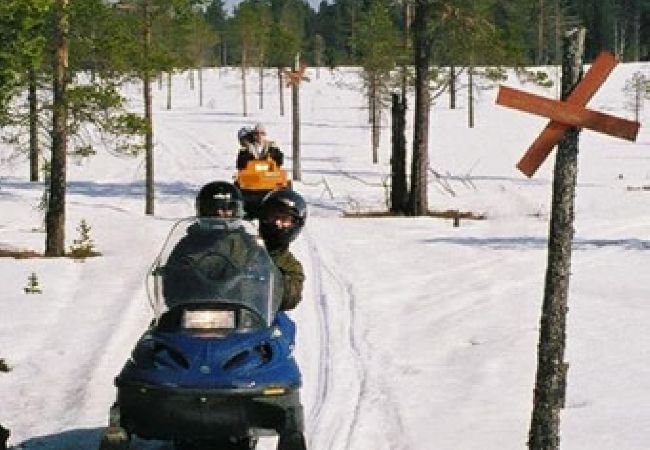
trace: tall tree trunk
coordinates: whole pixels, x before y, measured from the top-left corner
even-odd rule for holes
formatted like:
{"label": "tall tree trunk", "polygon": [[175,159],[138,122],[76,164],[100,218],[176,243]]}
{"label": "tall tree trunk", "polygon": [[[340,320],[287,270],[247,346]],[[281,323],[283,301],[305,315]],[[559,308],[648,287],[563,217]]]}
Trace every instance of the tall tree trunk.
{"label": "tall tree trunk", "polygon": [[379,114],[380,108],[378,96],[377,79],[375,73],[371,73],[371,79],[372,115],[371,119],[372,139],[372,162],[377,165],[378,161],[378,150],[380,137],[379,134]]}
{"label": "tall tree trunk", "polygon": [[279,98],[280,112],[280,116],[284,116],[284,88],[282,71],[282,67],[278,66],[277,69],[278,86]]}
{"label": "tall tree trunk", "polygon": [[153,135],[152,99],[151,84],[151,64],[150,60],[151,38],[151,22],[150,5],[149,0],[142,0],[144,26],[143,29],[143,54],[145,65],[142,76],[143,86],[143,97],[145,108],[145,119],[146,123],[145,140],[145,215],[154,215],[154,178]]}
{"label": "tall tree trunk", "polygon": [[407,98],[408,82],[408,67],[407,58],[409,47],[410,47],[409,42],[411,22],[411,7],[410,0],[403,0],[403,28],[404,26],[403,42],[404,62],[401,68],[401,93],[403,101]]}
{"label": "tall tree trunk", "polygon": [[432,6],[428,0],[416,0],[415,5],[413,29],[414,29],[414,49],[416,78],[415,88],[414,135],[411,176],[411,184],[409,204],[409,214],[414,216],[425,215],[428,211],[427,184],[428,152],[429,109],[430,103],[429,94],[429,64],[431,53],[431,41],[428,34],[427,25]]}
{"label": "tall tree trunk", "polygon": [[242,89],[243,115],[245,118],[248,114],[247,103],[246,68],[247,63],[246,58],[246,50],[243,48],[242,53],[241,69]]}
{"label": "tall tree trunk", "polygon": [[190,85],[190,90],[194,91],[195,87],[194,70],[192,69],[191,68],[188,72],[188,76]]}
{"label": "tall tree trunk", "polygon": [[38,138],[38,112],[37,83],[37,76],[33,65],[29,70],[28,74],[29,82],[28,96],[29,110],[29,143],[30,177],[30,181],[35,182],[39,181],[39,158],[40,154]]}
{"label": "tall tree trunk", "polygon": [[[554,174],[551,219],[549,232],[548,257],[538,350],[538,362],[534,395],[534,401],[528,445],[530,450],[558,450],[560,446],[559,428],[560,424],[560,411],[564,406],[568,364],[564,362],[566,319],[567,312],[574,216],[575,191],[577,179],[578,129],[572,128],[565,135],[558,145]],[[582,76],[585,30],[581,28],[572,30],[565,36],[562,70],[562,98],[566,99]]]}
{"label": "tall tree trunk", "polygon": [[55,49],[53,70],[54,74],[53,85],[52,147],[49,203],[46,215],[46,244],[45,255],[54,257],[65,256],[65,212],[66,178],[67,130],[67,118],[68,114],[67,99],[68,65],[68,41],[69,21],[68,0],[55,0],[55,24],[54,32]]}
{"label": "tall tree trunk", "polygon": [[555,0],[554,9],[555,12],[554,17],[555,41],[554,58],[554,64],[558,65],[558,66],[562,64],[562,16],[563,14],[560,2],[560,0]]}
{"label": "tall tree trunk", "polygon": [[[300,80],[296,80],[296,82],[292,84],[292,165],[293,169],[292,176],[293,180],[297,181],[301,181],[300,146],[300,101],[299,90]],[[300,66],[299,63],[299,57],[297,54],[296,58],[294,70],[298,71]]]}
{"label": "tall tree trunk", "polygon": [[456,93],[457,89],[456,84],[456,71],[455,64],[451,62],[449,72],[450,70],[449,91],[449,95],[450,103],[449,105],[450,109],[456,109]]}
{"label": "tall tree trunk", "polygon": [[259,109],[263,109],[264,107],[264,68],[260,61],[259,74]]}
{"label": "tall tree trunk", "polygon": [[367,121],[368,119],[368,124],[372,125],[374,112],[374,105],[373,100],[374,102],[372,87],[372,80],[370,79],[369,82],[367,89],[367,94],[368,110],[368,114]]}
{"label": "tall tree trunk", "polygon": [[642,105],[643,99],[643,95],[645,90],[643,80],[636,77],[635,76],[634,93],[635,98],[634,103],[634,107],[635,121],[638,122],[640,121],[640,113]]}
{"label": "tall tree trunk", "polygon": [[468,127],[473,129],[474,125],[474,70],[474,59],[473,55],[470,55],[470,64],[468,68]]}
{"label": "tall tree trunk", "polygon": [[227,43],[226,41],[222,41],[221,48],[221,65],[222,67],[226,67],[228,63],[227,59],[228,53]]}
{"label": "tall tree trunk", "polygon": [[199,93],[199,105],[203,107],[203,71],[202,67],[200,67],[196,70],[198,70]]}
{"label": "tall tree trunk", "polygon": [[541,65],[545,64],[545,60],[544,27],[544,0],[539,0],[538,22],[537,51],[537,64]]}
{"label": "tall tree trunk", "polygon": [[632,55],[633,61],[637,62],[640,61],[641,44],[640,40],[641,32],[641,7],[640,0],[635,0],[633,5],[632,32]]}
{"label": "tall tree trunk", "polygon": [[406,98],[393,93],[391,114],[392,120],[392,141],[391,164],[390,212],[394,214],[405,214],[407,210],[408,194],[406,176],[406,141],[405,137],[406,117]]}
{"label": "tall tree trunk", "polygon": [[314,56],[316,67],[316,78],[319,79],[320,77],[320,69],[323,64],[323,52],[324,40],[320,34],[316,34],[314,37]]}
{"label": "tall tree trunk", "polygon": [[166,109],[171,111],[172,107],[172,74],[171,72],[167,72],[167,98]]}

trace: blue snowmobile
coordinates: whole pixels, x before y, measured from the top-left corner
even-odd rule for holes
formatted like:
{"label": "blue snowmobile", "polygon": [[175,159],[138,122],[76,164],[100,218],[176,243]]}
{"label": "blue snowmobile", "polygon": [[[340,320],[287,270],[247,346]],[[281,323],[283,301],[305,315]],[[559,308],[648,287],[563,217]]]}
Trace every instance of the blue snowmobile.
{"label": "blue snowmobile", "polygon": [[259,437],[279,435],[277,450],[306,450],[303,432],[303,412],[299,397],[301,376],[293,354],[296,325],[279,307],[282,296],[281,276],[251,224],[236,218],[191,218],[179,221],[171,231],[148,276],[148,291],[155,317],[150,327],[138,341],[129,359],[115,380],[118,397],[110,412],[109,426],[103,436],[100,449],[128,449],[132,434],[141,438],[172,441],[176,450],[254,450]]}

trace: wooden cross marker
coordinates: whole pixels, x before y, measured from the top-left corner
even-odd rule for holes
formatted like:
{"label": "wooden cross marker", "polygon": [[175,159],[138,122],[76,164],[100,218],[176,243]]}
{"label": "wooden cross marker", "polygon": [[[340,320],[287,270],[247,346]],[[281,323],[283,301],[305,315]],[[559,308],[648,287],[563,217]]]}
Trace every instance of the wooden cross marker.
{"label": "wooden cross marker", "polygon": [[640,127],[640,123],[590,110],[584,107],[602,85],[618,62],[612,54],[607,52],[602,52],[596,59],[589,70],[564,102],[546,98],[503,86],[501,86],[497,98],[496,103],[500,105],[550,118],[551,121],[529,148],[517,165],[518,169],[528,177],[532,176],[550,153],[555,145],[561,140],[565,132],[572,127],[585,128],[632,141],[636,139]]}
{"label": "wooden cross marker", "polygon": [[309,77],[306,76],[305,73],[307,66],[301,63],[299,69],[291,71],[285,70],[285,74],[288,78],[287,83],[287,87],[291,86],[296,85],[303,81],[310,81]]}

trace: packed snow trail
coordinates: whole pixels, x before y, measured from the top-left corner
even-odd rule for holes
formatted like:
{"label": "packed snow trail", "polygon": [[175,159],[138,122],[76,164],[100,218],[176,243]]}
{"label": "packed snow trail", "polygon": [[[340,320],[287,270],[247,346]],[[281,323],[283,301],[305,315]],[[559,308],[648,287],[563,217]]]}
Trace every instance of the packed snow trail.
{"label": "packed snow trail", "polygon": [[[329,450],[353,450],[364,445],[356,439],[361,417],[369,411],[373,421],[379,411],[380,420],[375,433],[382,444],[373,448],[400,449],[413,449],[404,433],[399,407],[391,398],[390,392],[378,377],[371,377],[368,361],[371,356],[372,348],[367,341],[363,321],[358,320],[357,299],[354,286],[343,274],[340,263],[329,253],[318,245],[318,240],[308,226],[301,240],[298,252],[306,268],[307,279],[306,294],[297,316],[299,334],[298,355],[304,375],[303,397],[305,401],[307,434],[311,448]],[[316,218],[321,222],[328,219]]]}

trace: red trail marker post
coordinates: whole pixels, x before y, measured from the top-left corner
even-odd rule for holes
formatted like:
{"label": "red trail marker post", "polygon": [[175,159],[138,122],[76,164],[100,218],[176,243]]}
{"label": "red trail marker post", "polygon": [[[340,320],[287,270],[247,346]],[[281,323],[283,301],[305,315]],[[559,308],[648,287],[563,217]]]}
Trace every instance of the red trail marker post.
{"label": "red trail marker post", "polygon": [[287,78],[287,86],[292,88],[292,178],[296,181],[301,181],[300,146],[300,112],[299,89],[301,82],[310,80],[305,74],[306,70],[306,65],[299,63],[299,54],[297,54],[293,71],[284,71]]}
{"label": "red trail marker post", "polygon": [[564,102],[546,98],[507,87],[501,85],[496,101],[498,105],[504,106],[546,117],[552,120],[533,143],[518,163],[517,168],[528,177],[532,177],[553,149],[563,137],[566,131],[572,127],[585,128],[617,137],[634,141],[640,128],[640,123],[590,110],[584,107],[602,85],[618,62],[612,54],[607,52],[602,52],[593,63],[589,70]]}
{"label": "red trail marker post", "polygon": [[562,102],[501,86],[496,103],[505,106],[550,118],[550,122],[529,148],[516,167],[530,178],[548,156],[554,147],[558,145],[553,178],[553,190],[548,245],[548,256],[541,316],[537,369],[528,445],[529,450],[559,450],[560,409],[564,408],[568,366],[564,360],[569,284],[571,269],[571,254],[574,231],[575,194],[577,182],[579,135],[581,129],[585,128],[628,140],[635,140],[639,129],[638,123],[587,109],[585,106],[604,82],[617,63],[615,57],[607,52],[599,55],[585,76],[581,78],[585,28],[569,30],[565,35],[562,70]]}

